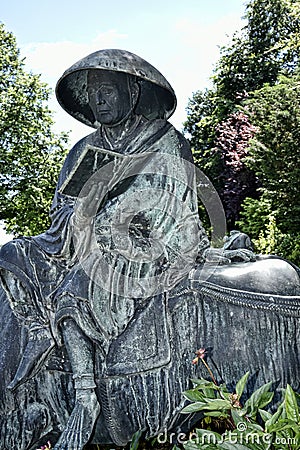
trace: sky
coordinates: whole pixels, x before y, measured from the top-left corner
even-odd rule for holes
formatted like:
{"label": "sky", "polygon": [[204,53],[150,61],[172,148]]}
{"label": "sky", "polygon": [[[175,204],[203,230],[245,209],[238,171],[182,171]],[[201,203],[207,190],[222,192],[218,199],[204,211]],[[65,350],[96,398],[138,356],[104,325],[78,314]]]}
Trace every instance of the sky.
{"label": "sky", "polygon": [[[233,33],[243,26],[242,17],[245,12],[245,0],[100,0],[86,0],[81,2],[74,0],[7,0],[1,5],[0,20],[15,35],[21,54],[25,59],[26,69],[36,74],[41,74],[42,81],[47,82],[54,92],[56,83],[65,70],[78,60],[94,51],[106,48],[118,48],[127,50],[137,54],[157,68],[166,78],[172,86],[177,96],[177,109],[169,121],[180,131],[185,118],[188,100],[196,90],[208,88],[213,69],[218,59],[220,46],[229,43]],[[77,140],[90,133],[92,129],[81,124],[64,112],[58,104],[53,93],[48,106],[54,111],[55,131],[70,131],[70,146],[75,144]],[[9,239],[0,232],[0,244]]]}

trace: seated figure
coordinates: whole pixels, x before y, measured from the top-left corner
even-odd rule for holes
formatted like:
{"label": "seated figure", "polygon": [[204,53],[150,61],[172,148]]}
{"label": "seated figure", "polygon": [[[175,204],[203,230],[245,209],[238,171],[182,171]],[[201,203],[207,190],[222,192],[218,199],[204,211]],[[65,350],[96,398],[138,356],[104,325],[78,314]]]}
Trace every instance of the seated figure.
{"label": "seated figure", "polygon": [[125,51],[109,50],[97,52],[83,59],[66,71],[57,86],[58,100],[67,111],[82,122],[96,128],[94,132],[76,144],[67,157],[61,173],[51,211],[52,226],[47,232],[39,236],[17,239],[3,246],[0,257],[1,279],[15,316],[28,327],[28,342],[14,378],[8,388],[14,390],[36,374],[55,345],[63,341],[71,363],[76,394],[75,408],[55,450],[81,448],[89,439],[100,408],[95,392],[93,349],[105,355],[111,340],[126,327],[138,305],[170,288],[186,275],[195,262],[196,255],[209,244],[197,216],[197,200],[195,195],[191,152],[185,139],[166,120],[175,109],[176,101],[172,88],[160,73],[142,59]]}
{"label": "seated figure", "polygon": [[[231,237],[222,250],[213,250],[198,218],[195,174],[191,152],[187,141],[167,120],[176,108],[176,98],[171,86],[155,68],[137,56],[122,50],[102,50],[83,58],[64,73],[57,86],[57,98],[63,108],[75,118],[97,130],[79,141],[68,154],[60,175],[51,211],[52,224],[49,230],[39,236],[18,238],[3,246],[0,253],[0,280],[14,315],[28,331],[28,339],[16,372],[8,387],[13,393],[39,372],[55,348],[64,344],[71,364],[75,393],[74,408],[54,449],[59,450],[81,449],[90,439],[102,406],[96,393],[95,364],[95,351],[99,356],[98,376],[104,371],[106,358],[111,344],[127,327],[137,310],[177,288],[192,274],[217,284],[219,279],[230,288],[237,288],[237,278],[221,267],[214,273],[204,273],[203,264],[210,261],[206,268],[218,262],[227,263],[236,259],[254,267],[255,258],[247,238],[236,241],[237,235]],[[296,272],[292,271],[290,284],[298,289]]]}

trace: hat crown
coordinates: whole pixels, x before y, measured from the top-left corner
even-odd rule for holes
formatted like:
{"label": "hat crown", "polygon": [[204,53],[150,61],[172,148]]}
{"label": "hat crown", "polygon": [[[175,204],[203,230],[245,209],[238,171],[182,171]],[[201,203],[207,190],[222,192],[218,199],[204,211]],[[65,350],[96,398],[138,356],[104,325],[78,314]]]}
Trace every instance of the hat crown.
{"label": "hat crown", "polygon": [[141,90],[138,103],[136,107],[136,113],[140,114],[149,119],[162,118],[168,119],[173,113],[176,107],[176,96],[171,86],[162,74],[149,63],[140,57],[132,53],[125,50],[115,49],[105,49],[90,54],[77,62],[67,69],[57,83],[56,92],[58,101],[63,108],[71,115],[87,125],[94,127],[94,118],[88,103],[87,86],[87,75],[89,70],[110,71],[115,73],[120,72],[136,77],[140,84]]}

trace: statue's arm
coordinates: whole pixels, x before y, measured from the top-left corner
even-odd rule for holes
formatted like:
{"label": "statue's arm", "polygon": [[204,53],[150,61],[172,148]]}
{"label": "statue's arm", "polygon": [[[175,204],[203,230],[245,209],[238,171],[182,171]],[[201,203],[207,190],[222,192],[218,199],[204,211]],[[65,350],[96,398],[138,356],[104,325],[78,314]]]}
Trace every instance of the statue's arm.
{"label": "statue's arm", "polygon": [[76,160],[80,154],[86,142],[86,138],[82,138],[70,151],[66,158],[60,173],[50,212],[51,225],[46,232],[33,238],[39,246],[48,254],[52,256],[63,260],[70,261],[73,256],[73,234],[72,219],[77,198],[65,195],[60,193],[59,189],[71,170]]}

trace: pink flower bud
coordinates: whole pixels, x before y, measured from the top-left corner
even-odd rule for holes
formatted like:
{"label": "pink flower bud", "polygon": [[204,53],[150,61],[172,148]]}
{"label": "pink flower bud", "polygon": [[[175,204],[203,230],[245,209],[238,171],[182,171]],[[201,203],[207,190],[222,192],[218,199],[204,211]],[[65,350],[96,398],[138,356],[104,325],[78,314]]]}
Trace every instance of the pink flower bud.
{"label": "pink flower bud", "polygon": [[198,358],[203,359],[204,359],[206,351],[205,348],[201,348],[194,353],[196,354]]}

